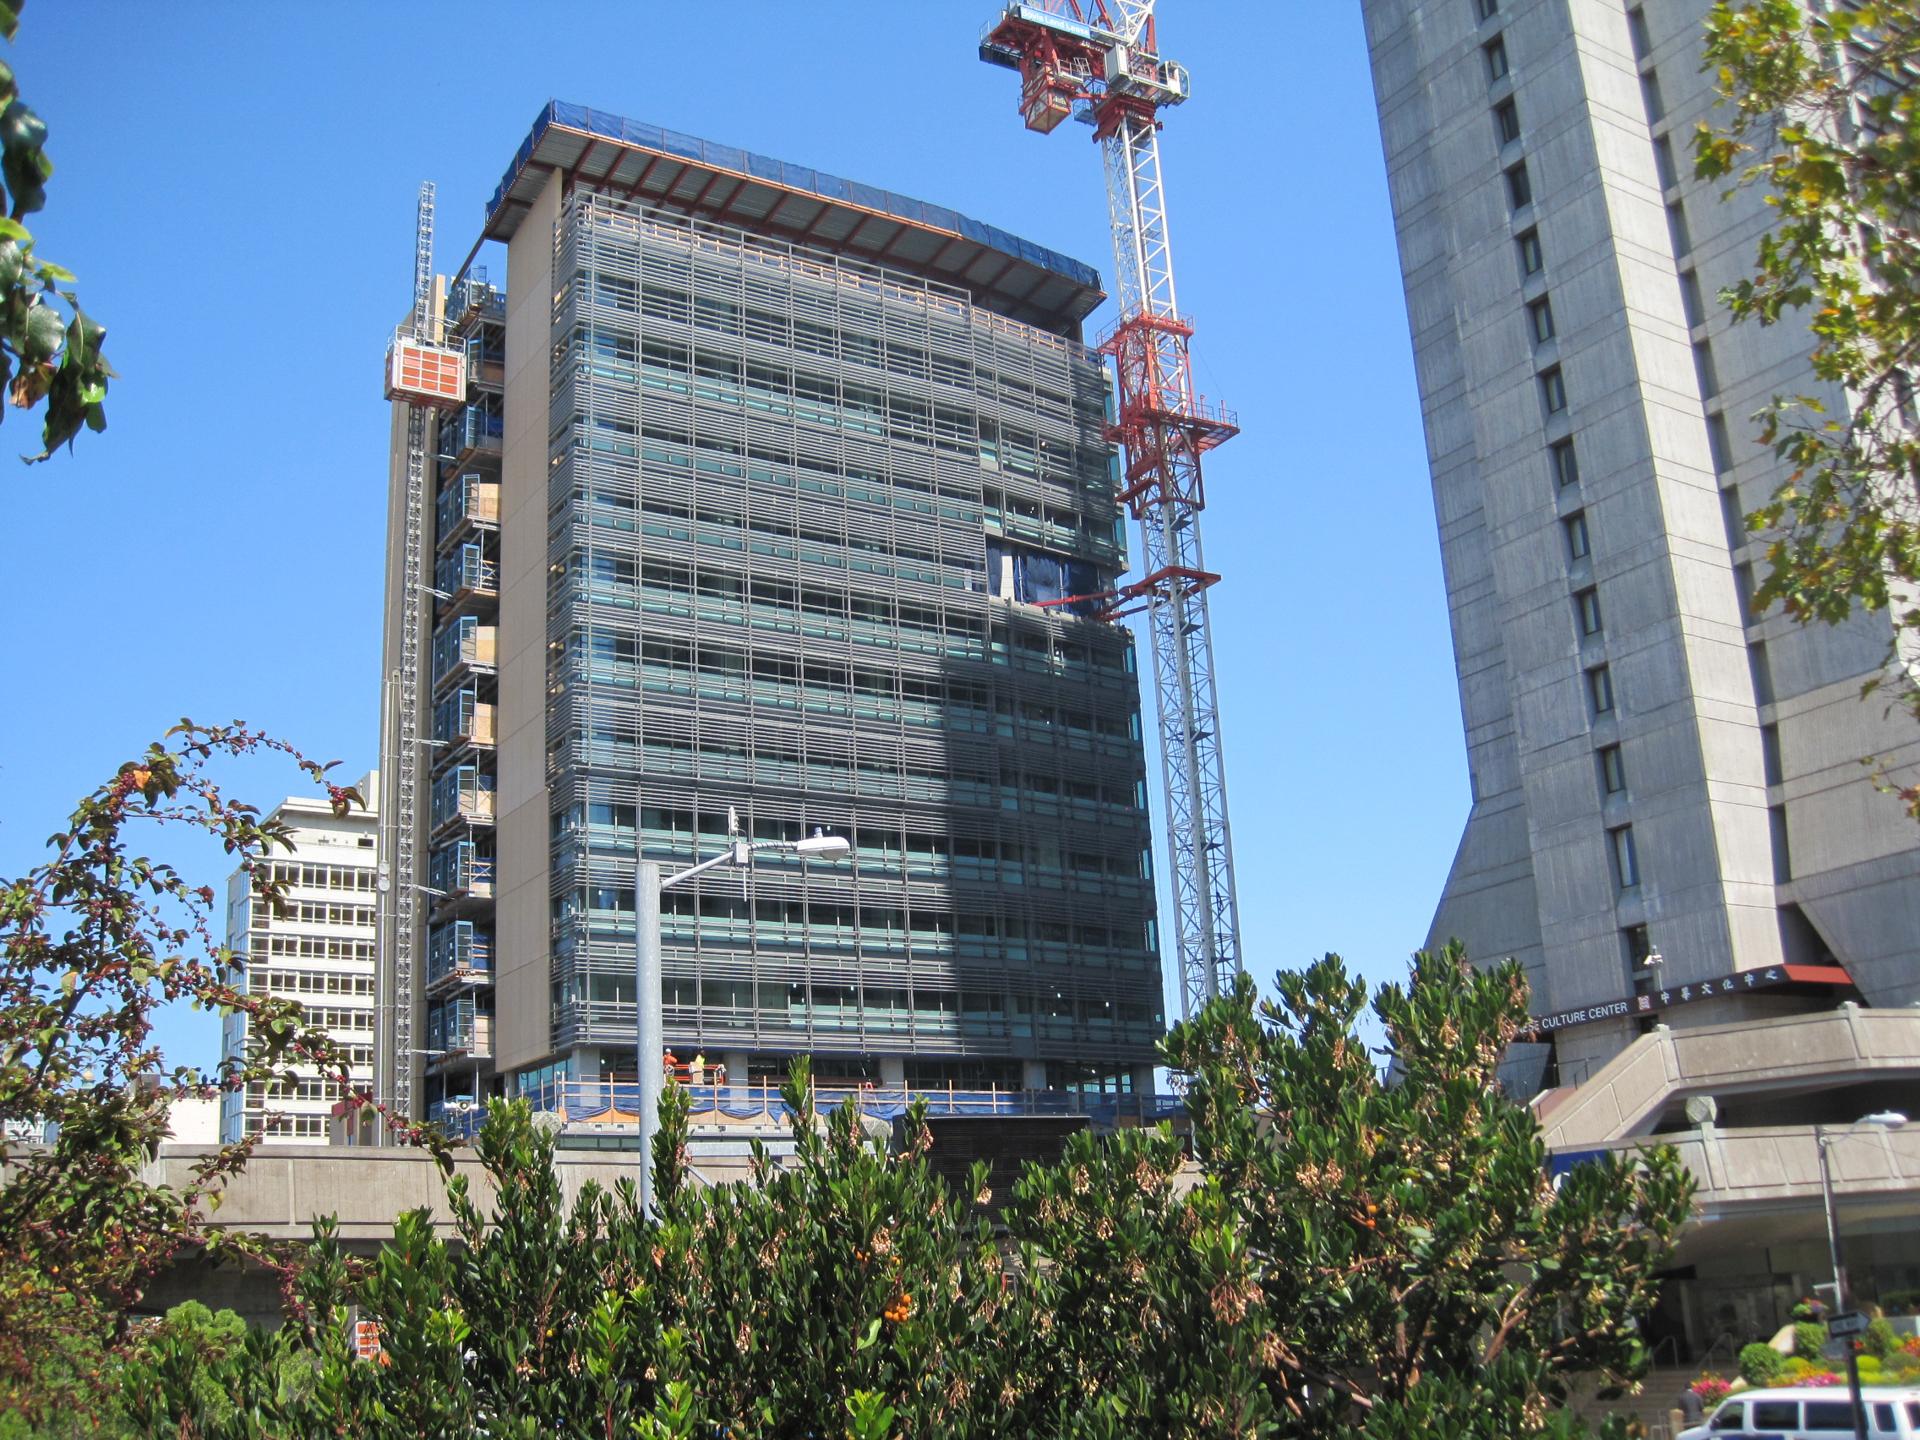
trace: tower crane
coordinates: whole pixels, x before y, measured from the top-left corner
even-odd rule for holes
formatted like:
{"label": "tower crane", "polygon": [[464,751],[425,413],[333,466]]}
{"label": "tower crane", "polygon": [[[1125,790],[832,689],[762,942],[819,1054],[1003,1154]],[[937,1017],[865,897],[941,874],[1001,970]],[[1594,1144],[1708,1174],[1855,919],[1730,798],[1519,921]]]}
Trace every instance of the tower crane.
{"label": "tower crane", "polygon": [[431,545],[427,529],[432,486],[429,475],[430,422],[435,412],[460,408],[468,400],[465,351],[440,343],[432,271],[435,186],[430,180],[420,186],[416,215],[412,307],[386,351],[385,397],[406,406],[405,487],[401,520],[402,573],[398,595],[390,595],[389,604],[399,604],[398,653],[386,704],[381,818],[386,844],[381,864],[383,934],[377,983],[376,1091],[404,1119],[414,1119],[413,1074],[417,1052],[412,1044],[420,880],[417,834],[421,752],[425,738],[420,734],[424,612],[432,593],[427,568]]}
{"label": "tower crane", "polygon": [[1104,599],[1108,619],[1145,604],[1152,653],[1183,1010],[1190,1017],[1242,967],[1207,591],[1220,577],[1204,568],[1199,518],[1205,503],[1200,456],[1238,433],[1236,417],[1202,400],[1194,386],[1189,351],[1193,328],[1177,307],[1159,152],[1159,111],[1189,97],[1187,70],[1159,56],[1152,0],[1036,0],[1009,4],[981,41],[980,58],[1021,74],[1021,113],[1029,129],[1048,134],[1071,115],[1089,122],[1102,149],[1116,268],[1118,319],[1099,347],[1115,364],[1118,415],[1107,436],[1124,447],[1121,498],[1137,522],[1145,573]]}

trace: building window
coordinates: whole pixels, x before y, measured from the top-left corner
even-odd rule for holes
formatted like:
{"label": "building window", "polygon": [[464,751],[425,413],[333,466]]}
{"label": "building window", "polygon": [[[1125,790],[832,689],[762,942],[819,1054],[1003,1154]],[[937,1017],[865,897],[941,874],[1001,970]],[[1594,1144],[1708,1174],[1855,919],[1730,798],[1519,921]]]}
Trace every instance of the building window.
{"label": "building window", "polygon": [[1649,959],[1654,953],[1647,925],[1642,924],[1623,928],[1620,932],[1623,955],[1631,982],[1637,991],[1646,992],[1653,988],[1658,978],[1656,972],[1660,967],[1658,963],[1649,964]]}
{"label": "building window", "polygon": [[1586,676],[1589,701],[1595,717],[1612,713],[1615,707],[1615,696],[1608,666],[1603,664],[1587,671]]}
{"label": "building window", "polygon": [[1589,587],[1576,593],[1574,599],[1577,618],[1580,632],[1583,637],[1592,637],[1601,634],[1603,628],[1597,588]]}
{"label": "building window", "polygon": [[1520,137],[1520,124],[1518,119],[1516,103],[1511,97],[1502,101],[1494,107],[1493,114],[1498,142],[1502,146],[1516,142]]}
{"label": "building window", "polygon": [[1631,824],[1608,831],[1617,887],[1622,891],[1639,886],[1640,880],[1635,843]]}
{"label": "building window", "polygon": [[1766,643],[1762,641],[1751,641],[1747,648],[1751,681],[1754,689],[1756,705],[1764,706],[1775,702],[1774,685]]}
{"label": "building window", "polygon": [[1523,161],[1507,169],[1505,173],[1511,209],[1516,211],[1532,203],[1533,193],[1526,165]]}
{"label": "building window", "polygon": [[1696,327],[1704,323],[1705,313],[1697,273],[1691,268],[1678,272],[1684,311],[1689,327]]}
{"label": "building window", "polygon": [[1498,0],[1473,0],[1473,6],[1475,15],[1478,20],[1485,21],[1497,14],[1499,9]]}
{"label": "building window", "polygon": [[1719,393],[1719,383],[1710,345],[1704,340],[1692,346],[1698,387],[1703,399],[1710,399]]}
{"label": "building window", "polygon": [[1574,512],[1562,521],[1565,534],[1569,559],[1576,562],[1588,557],[1591,553],[1589,528],[1584,510]]}
{"label": "building window", "polygon": [[1502,36],[1495,36],[1482,47],[1490,83],[1499,81],[1509,73],[1509,66]]}
{"label": "building window", "polygon": [[1775,883],[1784,883],[1792,879],[1792,867],[1787,820],[1784,806],[1776,805],[1768,809],[1769,828]]}
{"label": "building window", "polygon": [[1667,207],[1667,214],[1672,252],[1676,258],[1683,258],[1691,253],[1691,240],[1682,205],[1677,202]]}
{"label": "building window", "polygon": [[1544,264],[1543,254],[1537,230],[1530,229],[1517,236],[1516,241],[1523,278],[1537,275],[1543,270]]}
{"label": "building window", "polygon": [[1643,61],[1650,55],[1652,47],[1645,15],[1643,8],[1636,6],[1627,12],[1630,42],[1635,58]]}
{"label": "building window", "polygon": [[1723,413],[1716,411],[1707,416],[1707,425],[1712,461],[1717,474],[1724,474],[1732,468],[1732,459],[1727,425]]}
{"label": "building window", "polygon": [[1544,296],[1527,305],[1528,326],[1534,344],[1542,344],[1552,339],[1555,334],[1554,320],[1549,300]]}
{"label": "building window", "polygon": [[1563,413],[1567,408],[1567,398],[1564,380],[1559,366],[1554,366],[1540,373],[1538,378],[1544,405],[1549,415]]}
{"label": "building window", "polygon": [[1654,141],[1654,151],[1657,175],[1663,189],[1673,189],[1678,183],[1678,175],[1671,140],[1664,135]]}
{"label": "building window", "polygon": [[1649,124],[1658,123],[1664,116],[1664,104],[1656,74],[1652,71],[1648,71],[1641,75],[1641,85],[1646,116]]}
{"label": "building window", "polygon": [[1596,752],[1602,789],[1605,795],[1623,794],[1627,788],[1622,748],[1616,744],[1602,747]]}
{"label": "building window", "polygon": [[1725,538],[1729,552],[1740,551],[1747,543],[1747,534],[1744,513],[1740,507],[1738,485],[1729,485],[1719,492]]}
{"label": "building window", "polygon": [[1760,733],[1762,746],[1764,778],[1768,785],[1777,785],[1783,782],[1783,767],[1778,724],[1769,724],[1761,726]]}
{"label": "building window", "polygon": [[1580,477],[1573,439],[1567,438],[1555,442],[1549,447],[1550,463],[1557,486],[1562,489],[1576,484]]}

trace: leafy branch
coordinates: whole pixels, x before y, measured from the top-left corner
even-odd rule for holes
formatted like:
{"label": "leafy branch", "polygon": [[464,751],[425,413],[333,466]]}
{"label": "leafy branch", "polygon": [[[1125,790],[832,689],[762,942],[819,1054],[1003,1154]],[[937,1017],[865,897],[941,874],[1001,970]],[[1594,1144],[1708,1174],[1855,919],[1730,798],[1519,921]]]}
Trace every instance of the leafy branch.
{"label": "leafy branch", "polygon": [[[0,61],[0,210],[0,342],[0,386],[5,388],[7,406],[28,411],[44,404],[40,453],[22,458],[31,463],[45,460],[64,444],[69,446],[83,428],[99,433],[107,427],[104,402],[113,372],[104,355],[105,327],[84,312],[72,287],[74,273],[34,253],[34,238],[22,220],[43,208],[54,166],[45,149],[47,124],[22,100],[12,67]],[[0,3],[0,37],[14,41],[23,0]]]}
{"label": "leafy branch", "polygon": [[[1696,127],[1695,175],[1761,191],[1774,217],[1757,245],[1752,272],[1719,296],[1735,318],[1761,324],[1804,323],[1811,337],[1810,372],[1831,389],[1821,395],[1776,395],[1756,414],[1757,438],[1781,462],[1785,478],[1746,524],[1766,538],[1767,572],[1753,597],[1756,609],[1775,604],[1800,623],[1841,624],[1858,610],[1887,613],[1894,632],[1883,673],[1868,682],[1920,717],[1920,693],[1907,662],[1920,624],[1920,422],[1912,376],[1920,350],[1920,234],[1912,224],[1920,194],[1920,115],[1913,81],[1920,76],[1920,19],[1911,0],[1873,0],[1814,12],[1788,0],[1719,0],[1709,19],[1705,52],[1725,117]],[[1920,818],[1920,787],[1899,787],[1910,811]]]}

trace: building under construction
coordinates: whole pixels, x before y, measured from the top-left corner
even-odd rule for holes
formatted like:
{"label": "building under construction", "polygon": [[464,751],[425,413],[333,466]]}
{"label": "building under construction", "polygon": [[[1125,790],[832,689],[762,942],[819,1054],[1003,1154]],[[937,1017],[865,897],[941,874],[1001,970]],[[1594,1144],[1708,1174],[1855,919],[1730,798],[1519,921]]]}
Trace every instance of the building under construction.
{"label": "building under construction", "polygon": [[[681,869],[728,843],[731,811],[746,838],[849,837],[849,862],[778,857],[665,894],[665,1041],[755,1079],[810,1053],[822,1079],[1013,1088],[1147,1089],[1163,1017],[1135,650],[1129,632],[1094,612],[1125,566],[1106,369],[1080,328],[1104,294],[1090,267],[937,206],[599,112],[554,103],[543,110],[491,200],[469,261],[435,292],[437,340],[466,350],[466,403],[427,422],[429,538],[421,555],[406,554],[408,414],[397,405],[387,639],[387,751],[413,749],[413,873],[392,876],[387,956],[402,935],[419,961],[385,980],[396,1016],[381,1088],[429,1114],[479,1093],[629,1072],[635,1067],[635,860]],[[504,291],[473,265],[488,242],[506,254]],[[427,641],[414,679],[402,644],[409,610]]]}

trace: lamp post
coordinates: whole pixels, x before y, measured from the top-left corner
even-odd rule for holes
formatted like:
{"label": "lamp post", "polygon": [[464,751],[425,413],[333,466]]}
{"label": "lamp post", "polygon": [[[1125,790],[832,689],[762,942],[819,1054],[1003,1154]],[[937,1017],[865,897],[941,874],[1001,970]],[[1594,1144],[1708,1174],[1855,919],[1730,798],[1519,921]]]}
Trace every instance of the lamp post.
{"label": "lamp post", "polygon": [[653,1141],[659,1129],[659,1107],[664,1089],[664,1025],[662,1003],[661,892],[722,866],[750,867],[755,853],[775,851],[813,858],[843,858],[852,851],[849,839],[816,831],[813,836],[794,841],[750,841],[739,838],[737,817],[730,811],[730,840],[726,851],[664,878],[656,861],[639,861],[636,890],[636,1022],[639,1124],[639,1199],[643,1213],[653,1212]]}
{"label": "lamp post", "polygon": [[[1836,1200],[1832,1187],[1828,1151],[1834,1142],[1855,1133],[1863,1126],[1872,1126],[1885,1130],[1899,1129],[1908,1119],[1902,1112],[1876,1111],[1866,1115],[1842,1130],[1830,1133],[1824,1127],[1816,1126],[1815,1135],[1818,1151],[1820,1177],[1837,1315],[1851,1311],[1851,1295],[1842,1259]],[[1857,1355],[1849,1337],[1846,1358],[1852,1419],[1855,1440],[1868,1440]]]}

